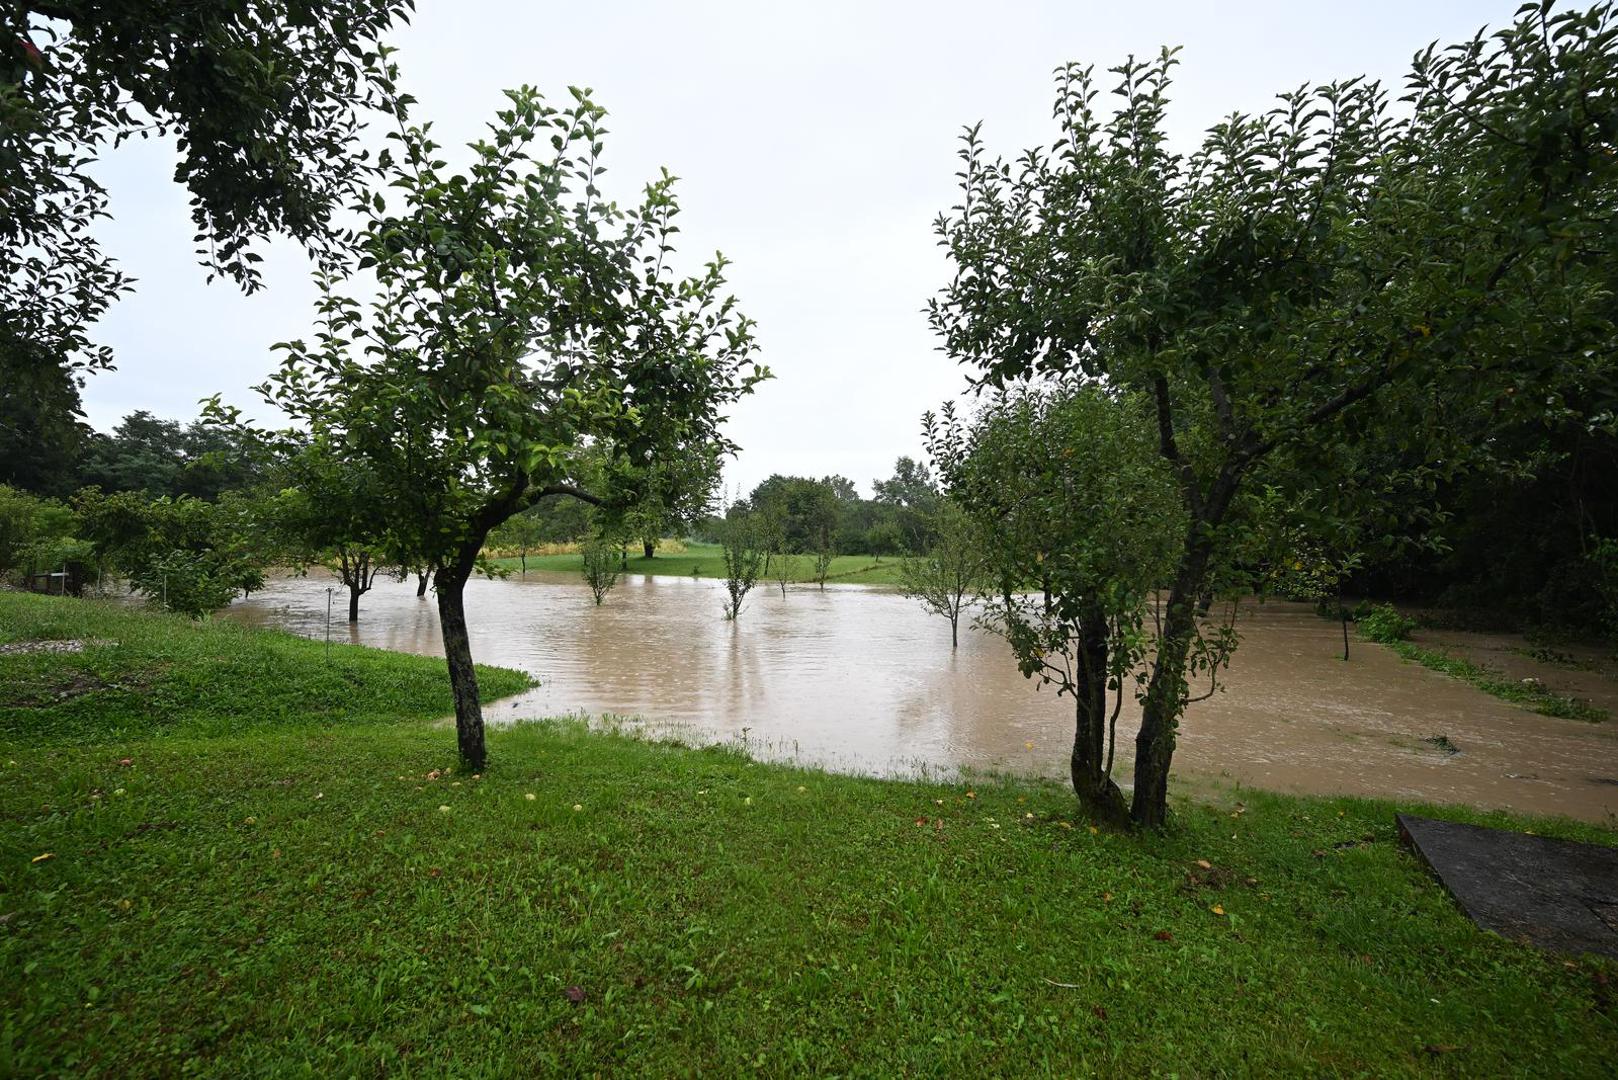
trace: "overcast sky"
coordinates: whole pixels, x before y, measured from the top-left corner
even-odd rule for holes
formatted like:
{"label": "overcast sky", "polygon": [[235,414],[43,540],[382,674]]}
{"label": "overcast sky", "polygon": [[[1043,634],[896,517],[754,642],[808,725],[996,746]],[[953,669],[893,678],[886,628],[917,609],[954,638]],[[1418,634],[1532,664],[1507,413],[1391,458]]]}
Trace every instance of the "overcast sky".
{"label": "overcast sky", "polygon": [[[1509,19],[1518,0],[1403,0],[996,3],[574,3],[421,0],[413,24],[395,36],[407,86],[447,147],[473,139],[500,103],[501,89],[528,82],[560,101],[570,84],[588,86],[609,111],[606,188],[626,202],[664,165],[681,177],[683,265],[693,270],[717,248],[734,261],[731,285],[758,326],[763,358],[777,376],[736,410],[728,431],[743,449],[726,478],[744,490],[771,473],[847,475],[865,491],[902,454],[919,455],[918,415],[964,389],[963,373],[937,350],[921,307],[947,277],[930,222],[955,199],[956,146],[961,126],[981,119],[989,146],[1007,155],[1053,138],[1051,70],[1069,59],[1106,67],[1167,44],[1184,46],[1170,115],[1176,138],[1191,146],[1205,128],[1232,110],[1262,111],[1282,89],[1362,73],[1398,85],[1414,50],[1433,40],[1450,41]],[[103,431],[134,409],[190,420],[200,398],[216,392],[255,415],[268,416],[249,388],[272,369],[271,343],[308,334],[313,291],[302,254],[283,242],[266,253],[267,290],[248,298],[195,266],[184,191],[172,183],[173,146],[152,142],[127,145],[96,166],[116,218],[98,230],[108,250],[140,283],[102,322],[98,335],[116,349],[118,371],[93,377],[84,394],[90,422]]]}

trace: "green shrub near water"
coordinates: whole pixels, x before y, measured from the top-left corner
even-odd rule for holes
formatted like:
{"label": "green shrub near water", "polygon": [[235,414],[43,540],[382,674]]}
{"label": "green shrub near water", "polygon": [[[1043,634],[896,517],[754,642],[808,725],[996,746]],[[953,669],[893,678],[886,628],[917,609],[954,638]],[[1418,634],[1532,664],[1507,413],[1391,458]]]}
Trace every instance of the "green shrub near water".
{"label": "green shrub near water", "polygon": [[1416,621],[1400,614],[1391,604],[1377,604],[1370,607],[1362,613],[1357,607],[1355,614],[1359,633],[1370,640],[1385,644],[1406,640],[1416,627]]}
{"label": "green shrub near water", "polygon": [[596,605],[600,607],[606,595],[615,586],[620,570],[620,550],[618,546],[602,538],[592,538],[584,543],[581,549],[582,575],[593,596]]}

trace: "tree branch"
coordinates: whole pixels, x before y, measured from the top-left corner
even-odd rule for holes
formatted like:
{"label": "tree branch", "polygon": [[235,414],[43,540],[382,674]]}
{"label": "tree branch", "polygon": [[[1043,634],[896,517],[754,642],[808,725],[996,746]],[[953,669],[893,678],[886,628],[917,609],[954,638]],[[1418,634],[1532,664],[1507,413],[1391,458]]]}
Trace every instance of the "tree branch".
{"label": "tree branch", "polygon": [[1167,378],[1160,374],[1154,378],[1153,386],[1159,432],[1160,454],[1177,469],[1187,501],[1194,515],[1200,517],[1202,509],[1202,499],[1191,465],[1182,458],[1174,433],[1172,405]]}
{"label": "tree branch", "polygon": [[602,507],[606,505],[606,500],[574,485],[563,483],[554,483],[539,489],[529,502],[530,506],[537,503],[539,499],[556,495],[567,495],[596,507]]}

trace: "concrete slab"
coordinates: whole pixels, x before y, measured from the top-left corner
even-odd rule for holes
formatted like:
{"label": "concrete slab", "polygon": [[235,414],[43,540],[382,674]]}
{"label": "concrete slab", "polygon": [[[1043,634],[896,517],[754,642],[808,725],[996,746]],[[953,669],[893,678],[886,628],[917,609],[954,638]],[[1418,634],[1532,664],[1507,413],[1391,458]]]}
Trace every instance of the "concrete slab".
{"label": "concrete slab", "polygon": [[1618,958],[1618,848],[1553,839],[1502,830],[1396,814],[1401,834],[1478,926],[1550,951],[1573,954],[1590,952]]}

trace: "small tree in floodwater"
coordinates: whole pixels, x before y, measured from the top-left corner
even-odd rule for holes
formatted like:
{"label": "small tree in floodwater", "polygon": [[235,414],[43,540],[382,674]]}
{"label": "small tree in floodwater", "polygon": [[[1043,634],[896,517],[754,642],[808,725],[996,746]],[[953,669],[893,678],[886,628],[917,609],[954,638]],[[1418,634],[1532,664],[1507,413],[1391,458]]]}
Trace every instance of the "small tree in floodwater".
{"label": "small tree in floodwater", "polygon": [[822,591],[836,555],[836,539],[840,513],[840,505],[837,496],[828,485],[820,484],[815,490],[810,516],[810,533],[812,545],[814,578]]}
{"label": "small tree in floodwater", "polygon": [[526,577],[526,561],[529,551],[538,546],[544,539],[543,524],[533,512],[523,512],[515,515],[490,532],[490,546],[510,550],[516,550],[519,558],[521,576]]}
{"label": "small tree in floodwater", "polygon": [[786,597],[789,585],[794,580],[797,566],[797,558],[782,546],[776,549],[774,568],[772,578],[778,585],[782,598]]}
{"label": "small tree in floodwater", "polygon": [[768,577],[777,566],[776,557],[786,551],[788,542],[787,530],[788,508],[782,493],[772,492],[762,497],[756,490],[750,500],[751,508],[748,515],[757,543],[763,554],[762,574]]}
{"label": "small tree in floodwater", "polygon": [[451,175],[426,127],[409,125],[391,62],[382,89],[400,122],[377,166],[386,183],[358,206],[356,280],[319,276],[319,330],[313,341],[283,344],[283,364],[261,391],[308,431],[314,444],[365,469],[376,485],[367,499],[367,519],[389,539],[398,561],[431,568],[454,703],[458,746],[464,766],[481,771],[487,763],[483,721],[464,605],[464,590],[492,528],[548,498],[570,497],[596,504],[630,501],[627,493],[589,490],[588,451],[598,444],[639,468],[715,445],[731,450],[718,430],[727,409],[769,373],[755,362],[752,324],[724,293],[724,258],[717,255],[694,277],[676,276],[671,255],[678,209],[669,173],[647,185],[639,205],[624,210],[600,192],[603,110],[578,89],[564,108],[553,108],[532,88],[513,90],[484,138],[472,144],[467,171]]}
{"label": "small tree in floodwater", "polygon": [[831,544],[829,534],[826,542],[817,545],[814,555],[813,576],[819,587],[823,591],[831,567],[836,557],[836,550]]}
{"label": "small tree in floodwater", "polygon": [[984,585],[988,562],[977,525],[956,503],[941,499],[927,522],[934,539],[930,548],[924,555],[904,560],[900,569],[901,586],[906,597],[920,601],[927,612],[947,618],[951,627],[952,649],[958,647],[958,629],[961,616],[967,605]]}
{"label": "small tree in floodwater", "polygon": [[630,535],[640,540],[644,559],[655,559],[658,540],[666,536],[675,537],[686,535],[713,512],[721,478],[723,447],[692,447],[680,460],[658,462],[638,473],[633,486],[640,494],[638,501],[624,513],[624,523]]}
{"label": "small tree in floodwater", "polygon": [[284,445],[285,452],[279,466],[279,478],[286,486],[273,498],[262,504],[259,513],[274,539],[278,557],[301,571],[311,565],[323,565],[337,574],[348,595],[348,623],[359,622],[361,597],[373,588],[376,577],[404,560],[390,559],[388,538],[371,509],[377,486],[375,477],[364,465],[347,460],[323,446]]}
{"label": "small tree in floodwater", "polygon": [[765,547],[761,535],[762,530],[756,515],[750,512],[734,512],[721,526],[721,543],[727,598],[725,609],[725,620],[733,622],[739,617],[745,597],[757,584],[765,558]]}
{"label": "small tree in floodwater", "polygon": [[341,542],[335,549],[334,564],[342,584],[349,590],[348,622],[355,623],[359,620],[359,602],[362,595],[371,590],[378,572],[383,568],[380,561],[369,548],[354,548]]}
{"label": "small tree in floodwater", "polygon": [[1307,501],[1289,497],[1272,487],[1257,494],[1261,512],[1254,515],[1254,557],[1250,561],[1261,568],[1257,585],[1260,595],[1275,594],[1289,600],[1312,603],[1321,615],[1336,619],[1341,627],[1341,660],[1347,662],[1350,658],[1349,612],[1343,600],[1343,583],[1361,567],[1362,556],[1353,522],[1335,521],[1324,515],[1313,515]]}
{"label": "small tree in floodwater", "polygon": [[614,543],[599,537],[592,537],[581,545],[582,573],[593,594],[596,606],[600,606],[606,594],[615,586],[620,570],[620,553]]}

